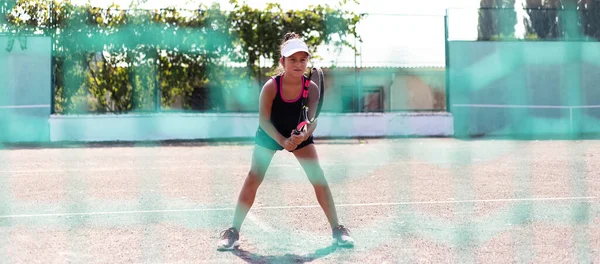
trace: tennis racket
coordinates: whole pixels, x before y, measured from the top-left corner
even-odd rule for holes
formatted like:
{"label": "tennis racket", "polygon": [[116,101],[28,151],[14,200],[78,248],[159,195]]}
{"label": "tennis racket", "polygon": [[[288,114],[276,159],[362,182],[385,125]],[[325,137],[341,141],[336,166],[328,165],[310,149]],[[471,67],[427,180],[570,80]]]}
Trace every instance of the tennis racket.
{"label": "tennis racket", "polygon": [[[308,125],[314,122],[317,118],[320,112],[323,103],[324,93],[324,75],[322,69],[318,67],[313,67],[309,70],[309,74],[305,81],[302,96],[302,108],[299,117],[298,126],[294,129],[293,133],[297,135],[304,131]],[[309,89],[311,80],[317,84],[320,92],[319,99],[316,111],[310,117],[308,102]]]}

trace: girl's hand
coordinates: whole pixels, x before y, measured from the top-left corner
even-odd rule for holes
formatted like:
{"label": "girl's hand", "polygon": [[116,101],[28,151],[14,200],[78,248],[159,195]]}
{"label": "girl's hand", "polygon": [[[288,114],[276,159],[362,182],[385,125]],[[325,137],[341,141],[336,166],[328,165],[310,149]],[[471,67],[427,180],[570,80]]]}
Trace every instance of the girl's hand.
{"label": "girl's hand", "polygon": [[292,132],[290,139],[291,139],[294,144],[298,145],[302,143],[302,142],[306,140],[306,133],[303,131],[301,131],[301,133],[297,135]]}
{"label": "girl's hand", "polygon": [[298,144],[296,144],[292,141],[291,137],[285,139],[282,145],[283,146],[285,150],[290,151],[290,152],[296,149]]}

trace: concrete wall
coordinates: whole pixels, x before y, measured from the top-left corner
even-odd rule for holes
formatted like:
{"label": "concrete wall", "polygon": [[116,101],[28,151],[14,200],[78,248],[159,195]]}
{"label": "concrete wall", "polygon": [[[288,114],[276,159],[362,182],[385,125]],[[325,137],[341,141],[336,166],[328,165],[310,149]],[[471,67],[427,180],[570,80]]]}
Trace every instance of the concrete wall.
{"label": "concrete wall", "polygon": [[[178,114],[116,115],[53,116],[49,119],[51,131],[50,140],[54,142],[63,141],[126,141],[155,140],[227,139],[234,138],[253,138],[258,124],[258,114],[237,114]],[[437,112],[431,113],[378,113],[334,114],[324,113],[319,116],[318,126],[315,132],[315,137],[383,137],[406,136],[453,136],[453,130],[452,116],[447,113]]]}
{"label": "concrete wall", "polygon": [[384,111],[442,110],[446,110],[446,100],[445,69],[433,67],[425,68],[391,68],[379,67],[361,69],[359,73],[353,68],[340,68],[326,69],[326,89],[323,110],[331,112],[347,112],[354,100],[359,98],[357,91],[357,83],[361,84],[362,89],[366,90],[373,88],[380,87],[382,91],[382,103]]}
{"label": "concrete wall", "polygon": [[[375,88],[381,88],[381,104],[383,112],[398,111],[431,110],[445,111],[446,107],[446,82],[445,68],[437,67],[408,68],[388,67],[375,67],[362,69],[358,72],[353,67],[344,67],[340,68],[324,68],[325,80],[325,93],[323,111],[338,113],[357,111],[359,97],[357,84],[361,84],[363,91]],[[258,99],[263,84],[269,79],[265,76],[261,82],[257,82],[246,80],[239,80],[234,74],[227,79],[238,81],[240,85],[233,90],[223,90],[224,110],[231,112],[253,112],[258,111]],[[171,108],[176,109],[182,109],[182,100],[178,98]],[[366,104],[367,100],[363,100],[363,112],[373,112]],[[235,71],[240,76],[247,74],[245,68],[239,68]],[[270,68],[262,68],[261,72],[269,72]]]}

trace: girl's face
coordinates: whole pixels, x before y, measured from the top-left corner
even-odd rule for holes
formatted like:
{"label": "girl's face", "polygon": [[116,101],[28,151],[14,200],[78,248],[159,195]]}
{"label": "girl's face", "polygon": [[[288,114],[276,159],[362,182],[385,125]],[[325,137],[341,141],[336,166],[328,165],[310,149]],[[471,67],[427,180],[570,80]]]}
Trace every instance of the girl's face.
{"label": "girl's face", "polygon": [[293,76],[291,77],[296,77],[300,78],[304,73],[306,69],[308,62],[309,57],[307,53],[303,52],[298,52],[288,57],[282,58],[281,57],[280,61],[284,69],[286,74]]}

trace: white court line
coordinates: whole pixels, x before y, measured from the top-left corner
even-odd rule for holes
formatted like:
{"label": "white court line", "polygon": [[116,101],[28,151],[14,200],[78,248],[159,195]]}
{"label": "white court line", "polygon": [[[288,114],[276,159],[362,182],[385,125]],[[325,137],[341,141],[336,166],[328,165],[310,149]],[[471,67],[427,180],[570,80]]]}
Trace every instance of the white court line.
{"label": "white court line", "polygon": [[537,108],[560,109],[583,108],[600,108],[600,105],[594,105],[572,106],[549,105],[517,105],[489,104],[453,104],[452,107],[462,107],[485,108]]}
{"label": "white court line", "polygon": [[[595,200],[600,198],[600,197],[560,197],[509,199],[494,199],[472,200],[457,200],[435,201],[409,202],[385,203],[368,203],[346,204],[337,204],[336,207],[354,207],[377,206],[419,205],[424,204],[450,204],[473,203],[500,202],[516,202],[539,201],[557,201],[580,200]],[[147,210],[125,211],[88,212],[80,213],[58,213],[36,214],[1,215],[0,219],[17,218],[33,218],[56,217],[86,216],[105,215],[141,214],[154,213],[170,213],[193,212],[229,211],[234,211],[236,208],[199,208],[197,209],[182,209],[160,210]],[[319,208],[319,205],[302,205],[298,206],[275,206],[253,207],[252,210],[292,209],[309,208]]]}
{"label": "white court line", "polygon": [[[0,173],[33,173],[56,172],[102,172],[125,171],[172,170],[183,169],[224,169],[233,168],[237,169],[242,168],[250,169],[250,163],[247,165],[212,165],[212,164],[204,166],[184,166],[170,165],[155,167],[145,167],[141,165],[134,165],[126,167],[91,168],[86,168],[76,169],[72,168],[64,169],[43,169],[21,170],[0,170]],[[347,164],[320,164],[324,167],[341,166],[364,167],[372,167],[390,165],[391,163],[351,163]],[[301,168],[301,166],[297,164],[274,164],[269,166],[269,168]],[[430,162],[409,161],[411,162],[403,162],[400,164],[430,164]],[[445,164],[442,162],[436,162],[436,164]]]}
{"label": "white court line", "polygon": [[468,107],[477,108],[527,108],[532,109],[530,108],[545,109],[569,109],[569,113],[570,129],[571,133],[573,130],[573,109],[596,109],[600,108],[600,105],[592,105],[570,106],[548,105],[521,105],[487,104],[453,104],[452,107],[463,107],[470,108]]}
{"label": "white court line", "polygon": [[451,106],[456,107],[463,107],[484,108],[540,108],[559,109],[563,109],[572,108],[567,106],[547,105],[513,105],[491,104],[454,104]]}
{"label": "white court line", "polygon": [[264,231],[267,232],[273,232],[274,230],[274,228],[268,224],[261,220],[257,217],[251,212],[250,211],[247,215],[247,219],[254,223]]}
{"label": "white court line", "polygon": [[0,106],[0,109],[16,109],[33,108],[49,108],[52,106],[50,105],[11,105],[7,106]]}
{"label": "white court line", "polygon": [[[250,164],[246,165],[237,165],[233,166],[221,165],[194,166],[171,166],[149,167],[141,165],[134,165],[126,167],[119,167],[97,168],[87,168],[77,169],[73,168],[63,169],[44,169],[22,170],[0,170],[0,173],[32,173],[55,172],[102,172],[125,171],[144,171],[153,170],[186,169],[212,169],[235,168],[250,168]],[[301,167],[298,165],[293,165],[273,165],[269,167]]]}

